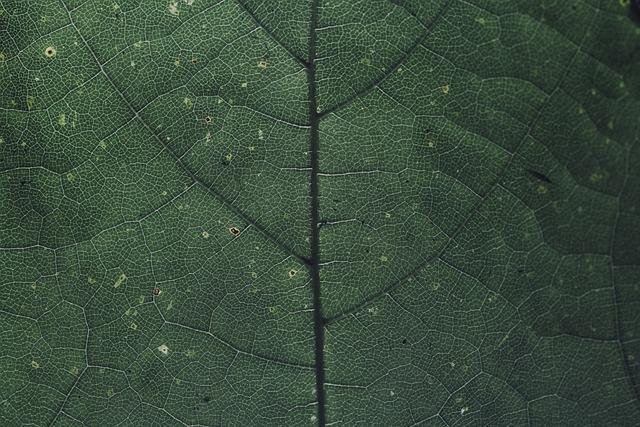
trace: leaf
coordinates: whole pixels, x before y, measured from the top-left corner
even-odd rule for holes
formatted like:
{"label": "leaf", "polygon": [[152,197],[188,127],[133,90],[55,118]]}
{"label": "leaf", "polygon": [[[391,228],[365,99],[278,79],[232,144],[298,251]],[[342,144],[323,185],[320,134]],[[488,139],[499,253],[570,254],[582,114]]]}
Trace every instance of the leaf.
{"label": "leaf", "polygon": [[634,425],[640,417],[640,191],[640,31],[630,1],[322,0],[8,1],[0,3],[0,420],[2,425],[532,425]]}

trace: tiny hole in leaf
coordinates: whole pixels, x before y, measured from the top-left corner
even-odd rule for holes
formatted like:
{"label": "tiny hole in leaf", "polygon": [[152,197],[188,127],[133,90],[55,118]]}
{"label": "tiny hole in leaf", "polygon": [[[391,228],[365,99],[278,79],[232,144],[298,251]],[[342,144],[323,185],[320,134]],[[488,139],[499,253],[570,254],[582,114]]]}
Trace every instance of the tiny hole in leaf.
{"label": "tiny hole in leaf", "polygon": [[56,54],[57,51],[56,51],[55,47],[51,46],[50,46],[45,49],[45,56],[49,58],[53,58]]}

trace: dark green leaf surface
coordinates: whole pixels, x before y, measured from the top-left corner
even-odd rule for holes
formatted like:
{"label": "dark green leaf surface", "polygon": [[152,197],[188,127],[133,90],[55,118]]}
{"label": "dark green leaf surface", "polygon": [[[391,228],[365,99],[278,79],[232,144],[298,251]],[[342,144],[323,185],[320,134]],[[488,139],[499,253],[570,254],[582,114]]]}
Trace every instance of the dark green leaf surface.
{"label": "dark green leaf surface", "polygon": [[635,425],[640,418],[640,32],[628,0],[28,0],[0,0],[0,425],[81,425]]}

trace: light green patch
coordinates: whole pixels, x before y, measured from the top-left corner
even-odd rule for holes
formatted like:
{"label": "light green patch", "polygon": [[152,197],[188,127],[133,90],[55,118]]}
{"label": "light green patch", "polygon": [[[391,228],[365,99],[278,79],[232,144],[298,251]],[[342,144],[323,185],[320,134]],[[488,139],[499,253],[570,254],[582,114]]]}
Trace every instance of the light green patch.
{"label": "light green patch", "polygon": [[26,102],[27,108],[29,111],[32,110],[35,105],[36,101],[36,99],[34,96],[28,95],[26,98]]}
{"label": "light green patch", "polygon": [[113,286],[114,288],[118,288],[126,282],[128,278],[126,274],[124,273],[123,273],[119,275],[115,282]]}

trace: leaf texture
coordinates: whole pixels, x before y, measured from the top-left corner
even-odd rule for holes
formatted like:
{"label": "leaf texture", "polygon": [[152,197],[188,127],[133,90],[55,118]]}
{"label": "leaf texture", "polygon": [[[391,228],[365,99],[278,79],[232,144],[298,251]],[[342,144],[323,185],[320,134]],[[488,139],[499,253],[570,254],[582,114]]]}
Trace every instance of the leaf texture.
{"label": "leaf texture", "polygon": [[1,0],[0,5],[0,419],[1,425],[581,425],[635,425],[640,417],[640,37],[635,2],[607,0],[107,0]]}

